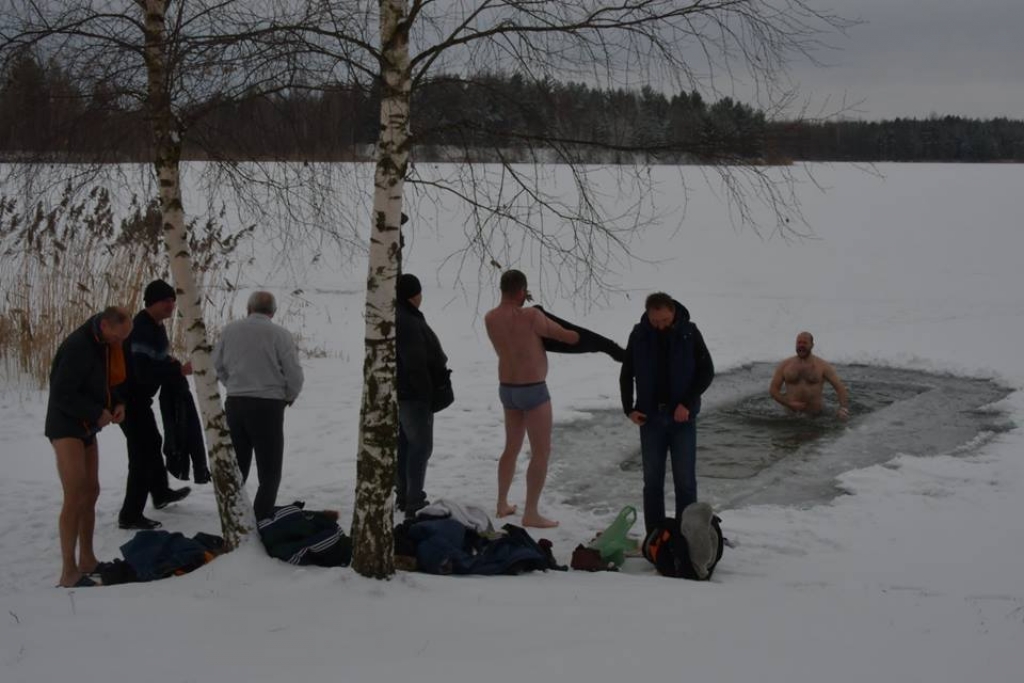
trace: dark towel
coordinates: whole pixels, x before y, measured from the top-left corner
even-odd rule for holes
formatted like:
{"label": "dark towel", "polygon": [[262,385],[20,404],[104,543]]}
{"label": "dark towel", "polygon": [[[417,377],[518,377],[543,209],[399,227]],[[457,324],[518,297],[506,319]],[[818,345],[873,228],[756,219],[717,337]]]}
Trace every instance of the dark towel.
{"label": "dark towel", "polygon": [[572,345],[560,341],[544,338],[543,344],[546,351],[558,353],[593,353],[598,352],[606,354],[620,364],[625,358],[625,350],[612,340],[555,316],[538,305],[536,308],[542,311],[547,317],[568,330],[577,332],[580,336],[579,343]]}

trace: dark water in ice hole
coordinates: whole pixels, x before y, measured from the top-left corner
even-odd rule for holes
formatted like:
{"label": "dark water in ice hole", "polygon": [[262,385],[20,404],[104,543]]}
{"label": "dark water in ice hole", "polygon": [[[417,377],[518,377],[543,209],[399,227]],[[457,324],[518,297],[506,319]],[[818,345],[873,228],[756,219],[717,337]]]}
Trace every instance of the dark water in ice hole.
{"label": "dark water in ice hole", "polygon": [[[825,501],[840,493],[833,479],[843,472],[887,461],[901,453],[924,456],[965,451],[1015,426],[1004,413],[987,406],[1009,395],[1009,390],[991,381],[863,365],[835,366],[851,394],[851,419],[844,423],[834,417],[837,404],[832,387],[825,385],[826,413],[818,418],[789,414],[767,395],[774,364],[756,363],[718,376],[705,396],[698,422],[697,451],[698,497],[720,509],[756,504],[806,505]],[[550,485],[567,497],[570,503],[602,513],[614,512],[629,504],[641,507],[642,478],[638,431],[619,410],[592,412],[592,418],[554,427],[552,470]],[[667,508],[672,506],[671,473],[666,478]]]}

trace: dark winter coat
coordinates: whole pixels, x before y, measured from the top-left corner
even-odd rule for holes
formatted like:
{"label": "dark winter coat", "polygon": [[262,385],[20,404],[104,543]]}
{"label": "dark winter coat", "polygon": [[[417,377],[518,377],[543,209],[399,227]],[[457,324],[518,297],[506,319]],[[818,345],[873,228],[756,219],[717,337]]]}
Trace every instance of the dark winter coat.
{"label": "dark winter coat", "polygon": [[399,300],[396,307],[397,388],[399,400],[419,400],[431,402],[439,385],[447,381],[448,373],[446,366],[448,360],[436,335],[428,325],[422,312],[407,301]]}
{"label": "dark winter coat", "polygon": [[45,436],[51,439],[72,437],[86,439],[96,434],[101,429],[97,423],[104,410],[112,410],[115,405],[123,402],[120,386],[110,387],[111,348],[101,340],[98,314],[69,335],[59,347],[52,362],[49,383],[49,394],[45,425]]}
{"label": "dark winter coat", "polygon": [[159,401],[164,433],[163,452],[166,457],[168,473],[181,480],[187,480],[189,476],[189,467],[191,462],[195,470],[196,481],[202,481],[208,469],[207,456],[201,421],[188,383],[184,376],[178,374],[175,378],[167,380],[161,387]]}
{"label": "dark winter coat", "polygon": [[129,400],[149,404],[162,384],[181,378],[181,363],[170,356],[170,345],[165,326],[152,318],[146,310],[142,310],[134,318],[132,331],[125,343],[125,354],[128,361],[128,379],[126,383],[127,396]]}
{"label": "dark winter coat", "polygon": [[[684,405],[694,417],[700,412],[701,395],[710,385],[714,376],[714,366],[709,352],[700,331],[690,320],[689,311],[681,304],[675,301],[675,319],[667,331],[661,333],[650,324],[646,311],[631,332],[626,350],[626,357],[620,373],[620,390],[623,410],[627,415],[635,410],[648,415],[657,411],[660,403],[664,402],[671,411],[678,405]],[[634,380],[636,388],[636,399],[634,403]]]}

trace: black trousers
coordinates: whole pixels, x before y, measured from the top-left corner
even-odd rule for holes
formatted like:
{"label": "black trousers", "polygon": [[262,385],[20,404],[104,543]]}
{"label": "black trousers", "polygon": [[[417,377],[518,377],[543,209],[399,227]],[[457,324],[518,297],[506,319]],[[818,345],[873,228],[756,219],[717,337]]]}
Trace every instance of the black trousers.
{"label": "black trousers", "polygon": [[128,457],[128,473],[125,497],[119,516],[120,521],[130,522],[140,519],[143,515],[147,497],[151,495],[155,502],[166,498],[169,491],[169,484],[161,450],[162,438],[157,426],[150,402],[129,402],[126,406],[125,418],[120,426],[126,438]]}
{"label": "black trousers", "polygon": [[272,516],[282,475],[284,441],[283,436],[283,421],[286,404],[284,400],[228,396],[225,405],[226,418],[237,460],[244,480],[248,478],[254,452],[259,484],[253,505],[257,520]]}

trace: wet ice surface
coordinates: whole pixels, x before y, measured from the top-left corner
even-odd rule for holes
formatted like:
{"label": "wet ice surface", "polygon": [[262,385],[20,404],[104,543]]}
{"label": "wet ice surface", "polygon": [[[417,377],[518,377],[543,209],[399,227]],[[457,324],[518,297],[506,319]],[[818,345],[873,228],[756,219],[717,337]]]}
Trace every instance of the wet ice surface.
{"label": "wet ice surface", "polygon": [[[754,504],[807,505],[828,500],[841,492],[833,479],[843,472],[887,461],[902,453],[921,456],[970,452],[976,446],[1014,426],[1001,411],[989,406],[1007,396],[1010,390],[990,381],[863,365],[835,366],[850,391],[851,418],[845,423],[834,417],[837,404],[831,386],[825,386],[826,411],[819,418],[789,414],[769,397],[767,390],[775,365],[760,363],[719,375],[706,395],[698,422],[697,468],[699,498],[721,509]],[[565,495],[570,503],[602,513],[613,512],[628,504],[640,507],[642,487],[638,431],[619,410],[594,412],[590,419],[554,427],[551,485]],[[672,509],[671,473],[666,480],[667,508]]]}

